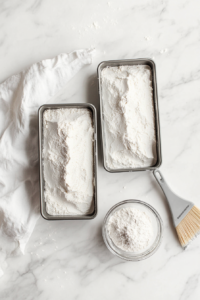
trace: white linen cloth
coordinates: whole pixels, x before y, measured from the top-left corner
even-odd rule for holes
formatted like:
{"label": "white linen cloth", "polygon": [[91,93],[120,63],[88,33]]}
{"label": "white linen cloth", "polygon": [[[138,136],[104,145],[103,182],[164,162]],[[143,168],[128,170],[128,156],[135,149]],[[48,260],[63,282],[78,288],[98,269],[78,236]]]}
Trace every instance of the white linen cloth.
{"label": "white linen cloth", "polygon": [[23,254],[25,247],[32,233],[39,216],[39,176],[38,153],[38,109],[42,104],[51,102],[56,95],[65,85],[83,66],[91,63],[94,50],[89,50],[78,50],[68,54],[61,54],[52,59],[47,59],[33,65],[29,68],[16,75],[13,75],[0,85],[0,277],[3,273],[2,269],[5,265],[5,260],[17,247],[18,244]]}

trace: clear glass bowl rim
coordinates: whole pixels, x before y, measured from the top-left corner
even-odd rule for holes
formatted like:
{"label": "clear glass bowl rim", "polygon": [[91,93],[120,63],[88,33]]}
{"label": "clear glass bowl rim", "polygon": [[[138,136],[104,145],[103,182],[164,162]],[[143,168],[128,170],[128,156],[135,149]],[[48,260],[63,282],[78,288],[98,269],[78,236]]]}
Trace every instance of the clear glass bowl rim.
{"label": "clear glass bowl rim", "polygon": [[[104,242],[107,247],[110,251],[112,253],[120,258],[124,260],[131,261],[138,261],[143,260],[153,255],[158,249],[161,243],[163,235],[163,222],[158,212],[149,204],[143,201],[134,199],[128,199],[130,200],[126,200],[119,202],[110,208],[110,209],[107,213],[104,219],[102,227],[102,234]],[[151,251],[146,254],[138,254],[138,256],[130,257],[124,256],[115,251],[108,241],[107,236],[106,224],[109,217],[115,209],[125,204],[129,204],[130,203],[132,204],[137,203],[143,205],[149,208],[155,216],[157,220],[159,225],[158,232],[156,239],[153,245],[152,246],[152,251]]]}

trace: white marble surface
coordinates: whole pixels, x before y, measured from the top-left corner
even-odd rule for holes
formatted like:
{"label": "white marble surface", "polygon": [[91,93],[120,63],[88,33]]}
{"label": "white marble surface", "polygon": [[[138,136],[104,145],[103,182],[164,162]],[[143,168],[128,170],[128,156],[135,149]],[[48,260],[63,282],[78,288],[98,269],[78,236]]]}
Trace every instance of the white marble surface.
{"label": "white marble surface", "polygon": [[[93,46],[98,50],[92,66],[88,66],[69,82],[60,99],[64,102],[92,102],[99,109],[97,89],[96,70],[98,63],[104,60],[145,57],[151,57],[156,61],[157,70],[162,139],[163,161],[161,169],[172,188],[183,197],[193,201],[200,207],[199,189],[200,163],[199,149],[200,145],[200,124],[199,120],[200,108],[200,20],[199,16],[200,2],[185,0],[154,1],[140,0],[106,1],[72,0],[48,0],[19,1],[0,1],[0,82],[34,62],[66,51]],[[174,300],[199,299],[200,295],[200,238],[194,241],[187,251],[182,250],[177,240],[171,221],[169,211],[162,193],[149,172],[112,174],[107,173],[102,166],[101,150],[99,156],[99,214],[93,221],[61,221],[49,222],[40,218],[26,249],[25,255],[12,255],[7,261],[8,266],[4,275],[0,280],[0,300],[35,299],[41,300],[60,299],[99,299],[133,299]],[[162,244],[157,253],[147,260],[136,263],[125,262],[114,256],[109,252],[102,241],[101,232],[102,221],[109,208],[119,201],[131,198],[141,199],[153,205],[159,212],[164,222],[164,235]]]}

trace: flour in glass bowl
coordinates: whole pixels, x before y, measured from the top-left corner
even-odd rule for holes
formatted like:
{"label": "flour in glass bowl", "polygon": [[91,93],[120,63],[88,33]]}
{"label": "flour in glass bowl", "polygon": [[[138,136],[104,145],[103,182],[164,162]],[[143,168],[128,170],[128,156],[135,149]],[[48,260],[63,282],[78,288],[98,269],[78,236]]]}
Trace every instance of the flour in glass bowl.
{"label": "flour in glass bowl", "polygon": [[153,236],[153,228],[150,217],[144,212],[140,210],[130,207],[126,207],[128,208],[123,208],[114,212],[110,219],[108,223],[108,232],[110,237],[115,245],[121,249],[127,252],[131,252],[136,253],[145,251],[148,247],[150,243]]}

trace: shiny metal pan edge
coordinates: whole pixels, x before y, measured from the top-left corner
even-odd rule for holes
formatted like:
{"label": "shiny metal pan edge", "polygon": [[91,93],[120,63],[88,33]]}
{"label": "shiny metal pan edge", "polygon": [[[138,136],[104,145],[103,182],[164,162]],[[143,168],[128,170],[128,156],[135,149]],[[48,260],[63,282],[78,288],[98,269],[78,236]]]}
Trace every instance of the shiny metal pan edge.
{"label": "shiny metal pan edge", "polygon": [[[40,192],[40,211],[43,218],[47,220],[87,220],[94,219],[97,214],[97,196],[98,198],[97,189],[97,184],[98,186],[97,179],[98,158],[97,137],[97,117],[96,108],[92,104],[88,103],[71,103],[69,104],[45,104],[39,107],[38,111],[39,133],[38,140],[39,138],[39,166],[40,172],[39,170]],[[44,200],[44,182],[43,173],[42,152],[43,130],[43,112],[47,109],[58,109],[60,108],[87,108],[92,111],[94,131],[94,141],[93,145],[94,161],[94,213],[87,215],[49,215],[46,211],[46,204]]]}
{"label": "shiny metal pan edge", "polygon": [[[159,112],[158,97],[157,86],[156,67],[155,63],[152,59],[146,58],[137,58],[139,59],[134,59],[114,60],[104,61],[99,64],[97,68],[98,86],[99,93],[100,109],[100,117],[101,137],[101,141],[103,157],[103,165],[105,170],[111,173],[126,172],[132,172],[152,170],[159,168],[162,162],[161,142],[160,123]],[[151,68],[152,74],[153,96],[154,103],[155,121],[156,134],[157,146],[157,163],[153,166],[144,168],[126,169],[108,169],[106,165],[105,158],[105,148],[104,128],[103,121],[104,123],[103,112],[102,96],[101,89],[101,72],[104,68],[109,66],[112,67],[118,66],[122,66],[123,65],[147,65]]]}

